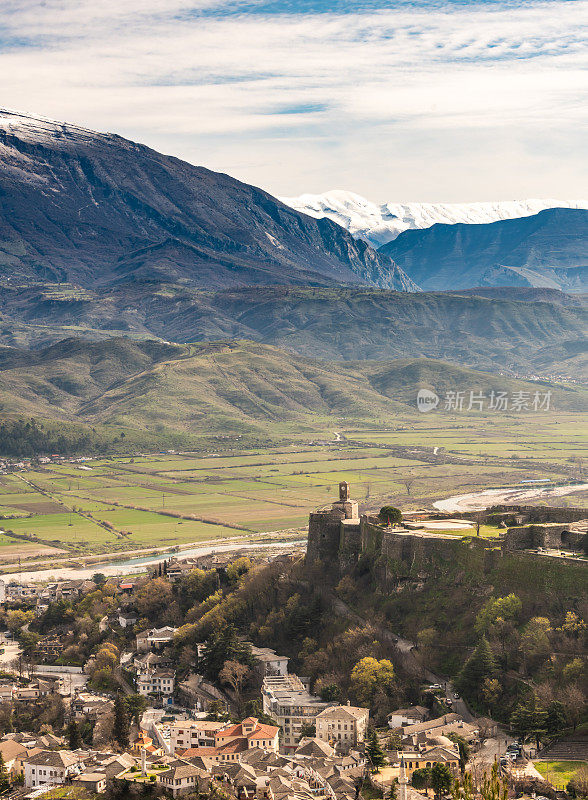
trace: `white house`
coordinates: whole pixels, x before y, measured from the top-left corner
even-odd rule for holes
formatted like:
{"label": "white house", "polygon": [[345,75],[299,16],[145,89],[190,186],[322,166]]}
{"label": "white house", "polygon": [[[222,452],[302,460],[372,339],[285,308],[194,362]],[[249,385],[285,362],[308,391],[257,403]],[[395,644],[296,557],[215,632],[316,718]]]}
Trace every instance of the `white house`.
{"label": "white house", "polygon": [[169,769],[160,773],[157,778],[157,782],[164,788],[171,793],[174,798],[182,794],[198,792],[199,788],[199,778],[203,777],[208,777],[203,771],[187,761],[178,760],[173,762],[169,765]]}
{"label": "white house", "polygon": [[24,762],[24,784],[26,788],[36,788],[43,785],[59,785],[64,783],[67,777],[77,775],[83,766],[79,756],[69,751],[59,750],[61,751],[41,751],[27,758]]}

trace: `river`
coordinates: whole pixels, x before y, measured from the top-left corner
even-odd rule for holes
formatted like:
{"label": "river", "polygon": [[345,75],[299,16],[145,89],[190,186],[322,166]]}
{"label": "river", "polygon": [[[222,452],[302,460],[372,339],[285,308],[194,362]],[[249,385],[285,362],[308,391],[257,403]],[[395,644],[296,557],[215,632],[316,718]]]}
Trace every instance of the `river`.
{"label": "river", "polygon": [[160,563],[172,557],[180,558],[196,557],[225,552],[234,552],[246,550],[265,550],[289,548],[295,549],[306,544],[306,539],[292,539],[274,542],[261,542],[253,543],[249,541],[240,542],[236,541],[230,544],[216,544],[211,543],[196,547],[176,551],[126,559],[109,559],[100,563],[95,563],[88,567],[69,567],[22,572],[0,575],[1,579],[6,583],[12,580],[20,582],[33,582],[60,580],[91,579],[97,572],[110,577],[147,572],[146,568]]}

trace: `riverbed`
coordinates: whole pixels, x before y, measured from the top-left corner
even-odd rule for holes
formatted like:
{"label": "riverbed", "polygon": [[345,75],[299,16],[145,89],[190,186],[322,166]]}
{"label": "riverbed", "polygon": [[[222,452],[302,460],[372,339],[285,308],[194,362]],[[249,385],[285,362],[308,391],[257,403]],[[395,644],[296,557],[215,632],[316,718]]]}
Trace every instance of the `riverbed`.
{"label": "riverbed", "polygon": [[588,483],[561,486],[535,487],[524,486],[490,489],[452,497],[434,502],[433,505],[437,510],[450,513],[480,511],[494,505],[524,505],[536,500],[565,496],[569,494],[588,490]]}
{"label": "riverbed", "polygon": [[170,552],[141,557],[122,559],[110,559],[100,563],[95,563],[88,567],[68,567],[21,572],[1,575],[1,579],[7,584],[11,581],[26,582],[50,582],[54,580],[68,580],[91,579],[95,574],[99,573],[109,577],[145,573],[148,569],[172,557],[181,559],[191,557],[199,557],[218,553],[265,550],[295,550],[306,544],[306,538],[302,539],[292,539],[274,542],[240,542],[236,541],[230,544],[211,544]]}

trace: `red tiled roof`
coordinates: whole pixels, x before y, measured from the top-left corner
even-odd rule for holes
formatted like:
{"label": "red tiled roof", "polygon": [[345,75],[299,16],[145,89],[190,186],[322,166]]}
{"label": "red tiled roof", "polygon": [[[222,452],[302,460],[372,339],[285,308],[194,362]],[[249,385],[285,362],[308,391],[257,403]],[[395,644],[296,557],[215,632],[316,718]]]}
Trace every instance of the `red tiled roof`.
{"label": "red tiled roof", "polygon": [[277,727],[265,724],[256,723],[256,728],[252,733],[246,734],[243,731],[243,724],[249,721],[244,719],[243,723],[238,723],[226,729],[222,730],[217,733],[216,738],[220,740],[236,737],[243,737],[249,739],[263,739],[274,738],[279,729]]}

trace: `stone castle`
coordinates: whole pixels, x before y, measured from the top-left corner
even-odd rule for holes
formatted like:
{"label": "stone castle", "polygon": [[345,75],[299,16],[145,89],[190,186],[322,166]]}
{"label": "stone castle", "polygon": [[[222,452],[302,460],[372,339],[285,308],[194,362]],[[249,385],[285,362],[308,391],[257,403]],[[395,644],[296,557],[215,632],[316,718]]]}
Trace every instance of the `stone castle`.
{"label": "stone castle", "polygon": [[[306,560],[307,567],[322,566],[332,572],[345,572],[364,560],[370,563],[383,581],[387,580],[387,574],[410,571],[419,565],[444,562],[455,557],[456,550],[465,546],[461,536],[435,536],[419,530],[386,526],[378,516],[359,514],[358,503],[351,499],[349,483],[341,482],[339,486],[339,498],[329,506],[310,514]],[[467,549],[476,553],[476,557],[488,570],[507,552],[542,550],[565,550],[578,563],[583,562],[574,553],[587,552],[588,534],[588,511],[584,509],[508,506],[498,506],[483,513],[483,520],[501,525],[503,529],[498,538],[488,539],[475,536],[475,531],[465,532]],[[475,520],[478,514],[458,514],[463,519]]]}

